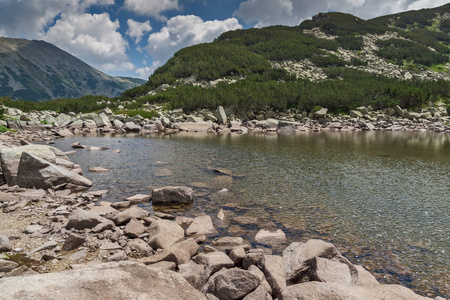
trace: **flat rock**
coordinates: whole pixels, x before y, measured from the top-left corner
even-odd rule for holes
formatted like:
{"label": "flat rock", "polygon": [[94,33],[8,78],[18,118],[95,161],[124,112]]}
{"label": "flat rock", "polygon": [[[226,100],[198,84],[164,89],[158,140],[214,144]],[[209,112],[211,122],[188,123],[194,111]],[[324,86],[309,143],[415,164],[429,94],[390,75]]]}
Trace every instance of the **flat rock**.
{"label": "flat rock", "polygon": [[92,228],[101,223],[109,221],[97,214],[77,208],[73,214],[69,217],[68,222],[66,226],[66,229],[72,229],[72,228],[80,230],[88,228]]}
{"label": "flat rock", "polygon": [[138,195],[131,196],[126,198],[126,201],[130,202],[132,204],[137,204],[150,201],[151,196],[150,195],[140,194],[136,194]]}
{"label": "flat rock", "polygon": [[208,214],[203,216],[195,217],[193,221],[190,225],[186,230],[186,235],[206,235],[208,236],[213,235],[217,235],[218,233],[216,229],[215,229],[211,218]]}
{"label": "flat rock", "polygon": [[286,243],[287,239],[285,233],[280,229],[279,229],[274,232],[269,231],[264,229],[262,229],[256,234],[255,239],[255,241],[261,244],[270,245],[277,245],[281,244]]}
{"label": "flat rock", "polygon": [[158,205],[181,204],[189,204],[193,202],[193,194],[194,194],[192,189],[187,187],[172,187],[169,186],[161,188],[152,190],[152,200],[153,204]]}
{"label": "flat rock", "polygon": [[130,208],[117,214],[113,219],[114,223],[117,225],[122,225],[128,223],[132,218],[141,219],[142,219],[148,215],[149,214],[141,209],[141,208],[134,206]]}
{"label": "flat rock", "polygon": [[182,227],[178,225],[175,221],[161,219],[159,220],[154,220],[148,228],[149,235],[150,233],[149,240],[149,245],[153,248],[159,248],[166,249],[175,243],[183,239],[184,237],[184,231]]}
{"label": "flat rock", "polygon": [[211,270],[211,273],[215,273],[223,268],[230,268],[234,267],[234,263],[224,252],[216,251],[215,252],[205,253],[201,253],[194,258],[194,261],[199,264],[203,264],[204,265]]}
{"label": "flat rock", "polygon": [[183,277],[172,271],[154,269],[138,263],[128,262],[119,262],[117,263],[106,263],[84,268],[79,270],[73,270],[55,273],[42,274],[16,278],[6,278],[0,279],[0,288],[3,298],[8,299],[18,299],[16,298],[39,300],[48,299],[49,295],[54,299],[74,300],[79,299],[118,299],[153,299],[194,300],[198,299],[207,300],[206,296],[193,288]]}
{"label": "flat rock", "polygon": [[383,300],[387,299],[392,300],[419,300],[432,299],[417,295],[412,291],[405,287],[398,285],[383,285],[366,287],[368,286],[341,285],[336,283],[312,282],[301,283],[289,286],[282,290],[279,300],[296,300],[300,299],[317,300],[329,299],[356,300],[366,299],[369,300]]}
{"label": "flat rock", "polygon": [[43,229],[44,228],[40,225],[29,225],[25,228],[24,233],[28,234],[32,234],[39,231]]}
{"label": "flat rock", "polygon": [[90,170],[88,171],[93,172],[107,172],[110,170],[102,167],[92,167],[88,169]]}

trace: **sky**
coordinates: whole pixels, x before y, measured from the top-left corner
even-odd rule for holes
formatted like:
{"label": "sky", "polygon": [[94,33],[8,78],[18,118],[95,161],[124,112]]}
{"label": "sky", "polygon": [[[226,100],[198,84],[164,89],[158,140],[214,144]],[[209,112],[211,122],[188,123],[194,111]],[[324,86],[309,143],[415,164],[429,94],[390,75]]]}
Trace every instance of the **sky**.
{"label": "sky", "polygon": [[94,67],[110,75],[136,77],[147,79],[152,72],[172,57],[175,52],[188,46],[212,41],[225,31],[275,25],[283,25],[294,26],[320,12],[338,11],[352,14],[364,19],[410,10],[436,7],[446,4],[449,0],[0,0],[0,36],[41,40],[51,43],[75,56]]}

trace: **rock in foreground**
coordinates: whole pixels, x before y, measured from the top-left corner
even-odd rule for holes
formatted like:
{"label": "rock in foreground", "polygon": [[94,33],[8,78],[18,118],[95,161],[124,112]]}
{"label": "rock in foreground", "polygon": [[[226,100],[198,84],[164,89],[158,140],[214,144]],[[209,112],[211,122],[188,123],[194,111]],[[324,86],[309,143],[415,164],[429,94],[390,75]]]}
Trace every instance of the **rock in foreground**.
{"label": "rock in foreground", "polygon": [[118,263],[105,263],[83,269],[21,277],[16,277],[0,279],[1,299],[31,299],[35,300],[46,299],[151,299],[184,299],[188,300],[201,299],[207,300],[206,296],[196,290],[180,275],[174,272],[154,269],[141,264],[129,262],[122,262]]}

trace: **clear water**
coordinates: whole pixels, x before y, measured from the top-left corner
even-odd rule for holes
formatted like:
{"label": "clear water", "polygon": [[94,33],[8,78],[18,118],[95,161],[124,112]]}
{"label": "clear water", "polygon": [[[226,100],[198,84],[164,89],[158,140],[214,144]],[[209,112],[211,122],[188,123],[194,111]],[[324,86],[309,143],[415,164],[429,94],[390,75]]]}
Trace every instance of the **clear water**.
{"label": "clear water", "polygon": [[[351,261],[368,267],[382,282],[403,284],[424,295],[449,297],[450,205],[450,135],[426,133],[351,132],[335,133],[330,132],[289,135],[266,134],[256,135],[215,135],[201,134],[102,136],[80,136],[63,140],[57,140],[55,146],[64,151],[72,150],[69,145],[77,140],[86,145],[109,146],[112,150],[100,151],[79,150],[69,158],[81,165],[87,177],[95,183],[93,189],[108,189],[107,201],[119,201],[137,193],[150,193],[152,188],[170,185],[193,186],[197,196],[193,206],[170,210],[176,214],[190,216],[206,213],[214,216],[222,207],[228,216],[244,216],[256,218],[257,224],[247,226],[239,224],[246,230],[245,234],[234,231],[237,223],[233,221],[220,229],[220,235],[241,235],[251,240],[259,228],[282,228],[292,242],[314,237],[333,242]],[[207,167],[221,167],[240,175],[234,178],[219,176]],[[109,173],[88,173],[88,168],[98,166],[110,169]],[[233,195],[228,197],[218,197],[215,193],[223,188],[229,189]],[[157,176],[161,169],[172,170],[173,176],[161,177]],[[162,166],[158,161],[169,163]],[[145,207],[152,211],[151,204]],[[113,151],[120,148],[120,154]]]}

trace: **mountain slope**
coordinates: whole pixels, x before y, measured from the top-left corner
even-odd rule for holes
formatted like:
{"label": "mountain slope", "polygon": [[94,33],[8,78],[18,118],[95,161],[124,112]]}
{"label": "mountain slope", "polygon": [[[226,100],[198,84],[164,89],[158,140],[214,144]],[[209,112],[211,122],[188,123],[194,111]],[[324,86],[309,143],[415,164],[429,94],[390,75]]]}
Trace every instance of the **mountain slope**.
{"label": "mountain slope", "polygon": [[107,75],[88,65],[75,57],[51,44],[42,41],[5,38],[0,38],[0,95],[16,99],[39,101],[65,97],[78,97],[89,94],[94,95],[117,96],[125,90],[145,82],[139,79],[114,77]]}
{"label": "mountain slope", "polygon": [[[378,18],[371,20],[364,20],[348,14],[340,13],[321,13],[295,27],[277,26],[231,31],[223,34],[212,43],[193,46],[180,50],[164,65],[155,71],[146,84],[126,91],[122,96],[134,98],[141,96],[154,94],[156,88],[164,84],[174,87],[189,85],[208,87],[215,86],[218,81],[226,82],[237,85],[236,80],[256,82],[308,80],[312,81],[341,80],[349,77],[356,81],[358,77],[374,76],[371,80],[377,80],[376,75],[401,80],[450,80],[450,37],[449,33],[450,11],[450,3],[438,8],[407,12]],[[169,98],[160,96],[158,100],[146,99],[146,101],[162,101]],[[176,92],[168,91],[167,96],[177,97]]]}

